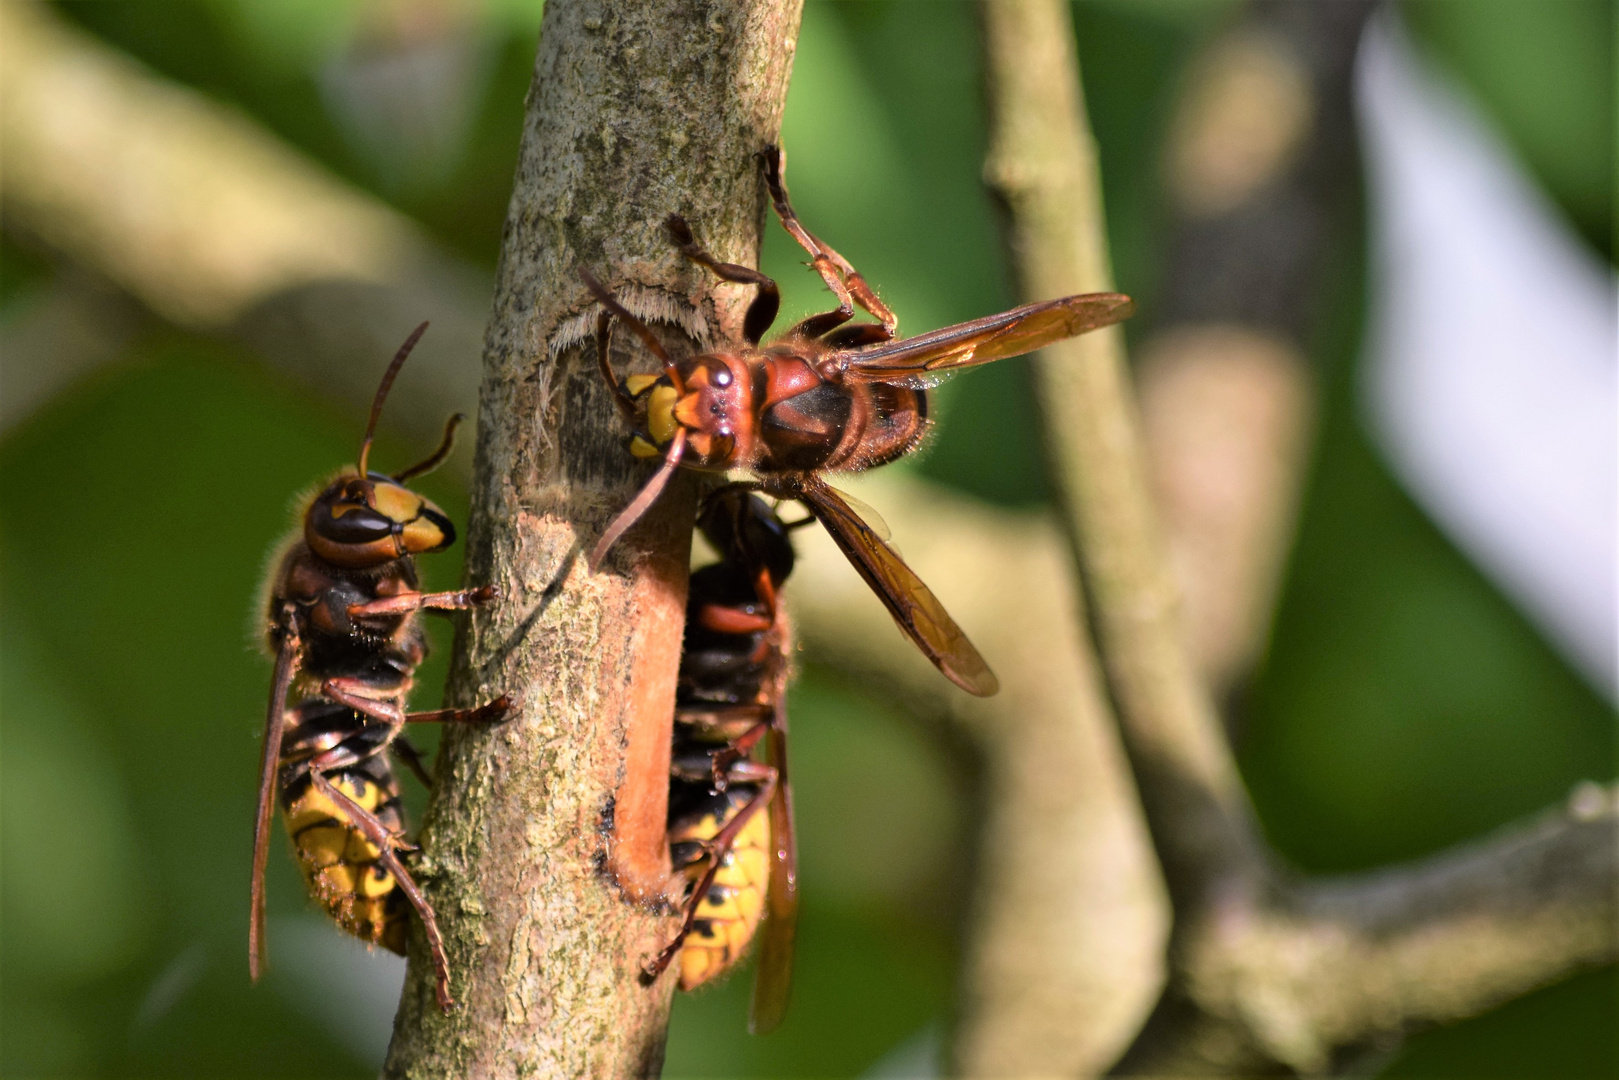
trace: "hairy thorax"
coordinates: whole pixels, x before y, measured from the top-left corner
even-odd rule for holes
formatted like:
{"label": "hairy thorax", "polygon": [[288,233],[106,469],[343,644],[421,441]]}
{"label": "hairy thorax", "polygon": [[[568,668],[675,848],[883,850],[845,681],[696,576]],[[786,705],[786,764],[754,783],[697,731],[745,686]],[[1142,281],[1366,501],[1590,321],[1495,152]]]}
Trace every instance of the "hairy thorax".
{"label": "hairy thorax", "polygon": [[[426,656],[426,638],[416,613],[353,617],[349,610],[360,605],[417,591],[418,577],[412,558],[394,559],[378,567],[364,570],[340,568],[317,557],[306,545],[297,544],[287,553],[270,599],[272,626],[275,612],[287,600],[298,606],[300,631],[304,637],[302,677],[315,681],[338,677],[358,678],[382,695],[392,697],[408,693],[412,673]],[[271,648],[279,648],[275,630],[271,630]]]}

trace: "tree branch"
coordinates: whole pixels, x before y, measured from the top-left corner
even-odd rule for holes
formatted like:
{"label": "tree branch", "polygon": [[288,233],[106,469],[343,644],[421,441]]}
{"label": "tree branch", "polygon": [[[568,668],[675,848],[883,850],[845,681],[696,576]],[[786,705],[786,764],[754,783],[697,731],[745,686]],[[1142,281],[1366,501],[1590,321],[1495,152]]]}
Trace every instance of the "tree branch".
{"label": "tree branch", "polygon": [[[1615,819],[1612,792],[1585,790],[1580,822],[1548,822],[1415,866],[1337,882],[1291,883],[1272,870],[1231,759],[1177,624],[1173,590],[1152,516],[1118,335],[1091,335],[1048,350],[1038,364],[1050,456],[1070,538],[1093,604],[1091,614],[1124,744],[1169,889],[1174,916],[1168,985],[1135,1044],[1115,1066],[1117,1072],[1168,1075],[1322,1072],[1417,1026],[1469,1015],[1584,966],[1614,960]],[[1068,9],[1052,0],[983,3],[992,134],[987,176],[1009,207],[1008,236],[1026,299],[1109,287],[1094,147],[1085,124]]]}
{"label": "tree branch", "polygon": [[[1046,348],[1036,361],[1043,429],[1066,530],[1087,591],[1088,613],[1105,666],[1108,687],[1159,859],[1177,912],[1208,908],[1229,891],[1249,889],[1262,867],[1251,811],[1213,708],[1183,645],[1176,587],[1169,572],[1149,495],[1119,328],[1109,328]],[[1008,208],[1008,237],[1021,295],[1029,299],[1112,289],[1094,147],[1084,117],[1069,9],[1049,0],[982,2],[990,123],[986,180]]]}
{"label": "tree branch", "polygon": [[1000,695],[982,700],[953,689],[903,636],[823,531],[806,529],[794,538],[800,556],[787,593],[808,657],[855,676],[926,722],[946,718],[970,736],[983,761],[978,805],[980,828],[950,1042],[954,1073],[971,1076],[1093,1075],[1115,1058],[1132,1036],[1162,981],[1167,909],[1082,620],[1073,609],[1072,567],[1050,515],[1001,511],[925,484],[880,472],[838,482],[882,511],[910,565],[931,584],[1004,681]]}
{"label": "tree branch", "polygon": [[1324,956],[1317,970],[1342,970],[1344,981],[1323,980],[1302,996],[1320,996],[1311,1011],[1319,1018],[1325,1047],[1353,1046],[1395,1033],[1475,1016],[1533,988],[1549,984],[1582,969],[1613,962],[1619,950],[1619,789],[1585,782],[1573,790],[1566,806],[1415,863],[1346,878],[1307,883],[1296,891],[1294,905],[1319,938],[1323,928],[1350,928],[1328,952],[1353,951],[1354,961],[1344,965],[1340,956]]}
{"label": "tree branch", "polygon": [[[434,325],[412,358],[411,392],[393,399],[385,422],[425,441],[437,438],[447,406],[474,399],[477,375],[469,359],[476,350],[489,303],[488,277],[439,250],[404,214],[334,176],[243,114],[159,76],[54,15],[48,4],[0,1],[0,141],[7,153],[0,216],[9,235],[43,246],[164,318],[193,331],[234,336],[292,375],[365,406],[375,389],[375,358],[389,356],[410,328],[426,318]],[[46,367],[59,378],[13,396],[18,364],[7,363],[4,423],[13,423],[71,376],[119,357],[131,315],[102,286],[70,283],[20,327],[6,329],[6,355],[23,359],[42,348],[73,347]]]}
{"label": "tree branch", "polygon": [[1619,960],[1619,790],[1588,783],[1578,786],[1566,807],[1504,829],[1496,835],[1416,863],[1338,879],[1276,885],[1263,905],[1234,906],[1179,952],[1168,987],[1133,1047],[1113,1068],[1125,1075],[1249,1075],[1282,1069],[1312,1075],[1348,1069],[1369,1053],[1387,1053],[1411,1032],[1470,1017],[1571,974]]}
{"label": "tree branch", "polygon": [[[662,945],[672,922],[637,905],[603,872],[622,852],[607,849],[607,827],[625,844],[654,847],[667,866],[663,834],[670,715],[681,640],[694,487],[678,484],[618,548],[603,574],[589,575],[579,553],[645,477],[623,447],[621,422],[594,364],[589,298],[577,273],[590,267],[679,352],[738,329],[742,289],[710,301],[711,280],[679,258],[661,224],[671,210],[685,214],[720,258],[755,260],[764,203],[753,154],[777,136],[798,20],[797,0],[705,5],[668,1],[626,6],[560,2],[547,5],[487,338],[468,545],[469,579],[499,585],[503,600],[461,635],[452,673],[452,696],[467,701],[502,689],[522,697],[520,713],[495,730],[447,732],[421,843],[462,1009],[442,1016],[433,1003],[431,970],[416,939],[385,1076],[644,1076],[659,1070],[673,976],[642,986],[639,962]],[[626,775],[626,757],[658,752],[664,764]]]}

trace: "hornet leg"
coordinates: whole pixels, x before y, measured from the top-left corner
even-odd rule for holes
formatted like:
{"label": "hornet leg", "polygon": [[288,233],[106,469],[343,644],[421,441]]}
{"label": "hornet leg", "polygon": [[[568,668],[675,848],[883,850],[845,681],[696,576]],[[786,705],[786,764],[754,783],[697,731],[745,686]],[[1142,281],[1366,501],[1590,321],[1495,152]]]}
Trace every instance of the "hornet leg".
{"label": "hornet leg", "polygon": [[346,795],[326,778],[321,770],[321,759],[312,760],[310,773],[313,786],[351,817],[351,825],[380,850],[378,861],[392,874],[422,922],[428,941],[436,978],[436,997],[442,1011],[449,1012],[455,1003],[450,993],[448,964],[443,942],[432,907],[395,852],[401,842],[381,821]]}
{"label": "hornet leg", "polygon": [[712,885],[722,862],[733,846],[737,836],[753,815],[768,803],[776,788],[776,770],[768,766],[750,762],[739,762],[731,768],[731,782],[757,781],[760,785],[758,792],[717,834],[705,843],[705,856],[710,862],[687,900],[680,929],[668,945],[655,956],[641,962],[643,973],[649,981],[661,975],[679,952],[685,940],[695,925],[698,907]]}
{"label": "hornet leg", "polygon": [[839,301],[838,309],[806,318],[791,331],[806,337],[818,337],[848,321],[852,317],[855,303],[880,321],[891,338],[897,329],[897,317],[876,295],[860,274],[842,256],[811,233],[802,225],[791,205],[784,178],[785,155],[779,146],[769,146],[760,156],[762,170],[774,206],[784,228],[812,256],[812,265]]}
{"label": "hornet leg", "polygon": [[728,282],[758,285],[759,291],[745,314],[743,331],[746,341],[752,345],[757,345],[765,332],[774,321],[780,306],[779,288],[774,280],[760,272],[738,264],[720,262],[697,243],[690,227],[684,218],[677,214],[671,214],[666,220],[666,225],[679,249],[689,259],[706,267],[723,280]]}

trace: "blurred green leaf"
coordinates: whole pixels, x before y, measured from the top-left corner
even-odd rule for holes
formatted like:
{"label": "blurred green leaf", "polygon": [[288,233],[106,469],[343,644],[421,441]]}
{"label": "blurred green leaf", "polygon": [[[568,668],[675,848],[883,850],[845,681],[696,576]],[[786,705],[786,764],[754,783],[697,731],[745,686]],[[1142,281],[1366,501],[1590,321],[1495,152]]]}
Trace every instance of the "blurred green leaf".
{"label": "blurred green leaf", "polygon": [[800,919],[792,1005],[781,1028],[768,1036],[752,1037],[746,1033],[747,1003],[751,990],[752,964],[743,966],[719,987],[676,997],[664,1070],[666,1077],[855,1077],[931,1020],[941,1016],[951,1000],[951,955],[938,935],[902,919],[879,918],[817,899],[808,883]]}
{"label": "blurred green leaf", "polygon": [[1610,776],[1614,761],[1613,717],[1606,705],[1564,665],[1506,601],[1469,566],[1394,484],[1348,417],[1331,422],[1264,676],[1256,690],[1245,743],[1245,769],[1273,839],[1290,856],[1312,870],[1347,870],[1417,856],[1461,840],[1561,799],[1577,780]]}
{"label": "blurred green leaf", "polygon": [[543,17],[544,0],[483,0],[489,24],[496,27],[502,27],[513,34],[527,38],[537,37]]}
{"label": "blurred green leaf", "polygon": [[1509,1003],[1485,1015],[1449,1027],[1426,1032],[1409,1041],[1381,1075],[1392,1080],[1432,1080],[1443,1077],[1476,1080],[1541,1077],[1563,1080],[1604,1080],[1619,1075],[1619,1040],[1612,1038],[1615,1005],[1619,1000],[1619,971],[1613,968],[1587,973]]}
{"label": "blurred green leaf", "polygon": [[311,70],[342,44],[352,31],[366,0],[205,0],[221,26],[227,28],[237,40],[241,51],[254,57],[258,66],[294,75]]}
{"label": "blurred green leaf", "polygon": [[128,962],[140,947],[150,911],[120,773],[97,731],[68,697],[67,688],[55,682],[27,640],[26,627],[8,602],[0,619],[0,690],[6,722],[0,738],[0,848],[5,918],[0,926],[7,964],[35,979],[70,985],[104,975]]}
{"label": "blurred green leaf", "polygon": [[26,310],[41,287],[51,279],[51,269],[47,261],[34,251],[18,245],[8,237],[0,236],[0,325],[11,321]]}

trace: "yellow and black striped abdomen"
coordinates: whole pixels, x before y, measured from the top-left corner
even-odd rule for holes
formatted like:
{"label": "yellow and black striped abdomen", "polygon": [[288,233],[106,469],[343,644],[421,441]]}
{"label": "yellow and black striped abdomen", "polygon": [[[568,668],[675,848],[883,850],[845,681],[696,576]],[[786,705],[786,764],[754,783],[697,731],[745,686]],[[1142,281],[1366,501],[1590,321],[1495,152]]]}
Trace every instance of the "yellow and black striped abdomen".
{"label": "yellow and black striped abdomen", "polygon": [[[761,807],[743,827],[723,859],[707,893],[698,901],[695,923],[680,952],[680,989],[688,991],[722,974],[741,959],[754,936],[760,921],[769,875],[770,828],[768,815]],[[695,887],[707,866],[701,843],[712,839],[758,792],[752,784],[737,784],[715,797],[701,809],[678,820],[670,828],[671,853],[676,872],[688,877],[688,890]]]}
{"label": "yellow and black striped abdomen", "polygon": [[[283,794],[283,804],[286,826],[310,894],[348,933],[403,955],[408,927],[408,902],[393,875],[379,863],[380,849],[351,825],[348,813],[314,787],[306,774]],[[327,774],[333,785],[375,816],[396,835],[403,831],[397,783],[385,761],[373,758],[363,767]]]}

